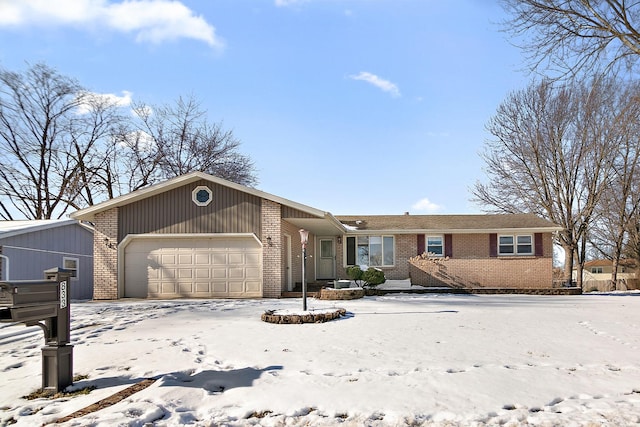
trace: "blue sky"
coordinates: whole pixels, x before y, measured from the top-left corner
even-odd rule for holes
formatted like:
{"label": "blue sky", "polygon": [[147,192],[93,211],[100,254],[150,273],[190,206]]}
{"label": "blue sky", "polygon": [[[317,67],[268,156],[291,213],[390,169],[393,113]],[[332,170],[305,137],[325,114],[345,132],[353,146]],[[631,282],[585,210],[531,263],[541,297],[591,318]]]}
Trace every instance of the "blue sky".
{"label": "blue sky", "polygon": [[124,104],[133,99],[155,104],[172,102],[180,95],[195,94],[211,121],[221,122],[242,141],[241,150],[255,161],[260,190],[337,214],[421,214],[480,213],[482,208],[469,201],[472,184],[485,178],[479,154],[488,135],[484,127],[508,92],[526,87],[530,77],[522,71],[523,59],[520,51],[511,45],[497,23],[505,17],[497,0],[128,0],[5,0],[0,3],[0,66],[12,70],[24,70],[27,63],[43,62],[76,79],[93,92],[121,97]]}

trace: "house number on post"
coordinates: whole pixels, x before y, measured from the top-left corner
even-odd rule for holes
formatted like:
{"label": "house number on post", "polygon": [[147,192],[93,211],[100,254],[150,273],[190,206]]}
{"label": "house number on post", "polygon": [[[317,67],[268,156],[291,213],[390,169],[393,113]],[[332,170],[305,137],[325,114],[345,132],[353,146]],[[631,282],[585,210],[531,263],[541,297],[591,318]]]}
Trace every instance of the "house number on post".
{"label": "house number on post", "polygon": [[66,308],[67,304],[67,281],[61,281],[59,285],[59,291],[60,309],[62,309]]}

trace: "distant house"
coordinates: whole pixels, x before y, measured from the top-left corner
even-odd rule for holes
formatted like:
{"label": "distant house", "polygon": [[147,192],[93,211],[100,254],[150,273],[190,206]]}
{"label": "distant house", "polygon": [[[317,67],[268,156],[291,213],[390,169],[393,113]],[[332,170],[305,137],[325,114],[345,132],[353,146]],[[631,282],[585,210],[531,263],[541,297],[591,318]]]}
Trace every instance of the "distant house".
{"label": "distant house", "polygon": [[[583,270],[583,291],[593,290],[606,291],[612,290],[611,280],[613,267],[613,260],[605,259],[598,259],[585,262]],[[636,260],[630,259],[621,259],[619,262],[617,276],[617,284],[616,289],[620,290],[635,289],[640,289],[639,267]],[[576,279],[577,269],[574,268],[573,275],[574,280]]]}
{"label": "distant house", "polygon": [[441,215],[339,216],[277,196],[199,172],[194,172],[110,200],[73,213],[72,218],[94,223],[94,299],[203,297],[248,298],[278,298],[302,281],[300,229],[310,231],[307,252],[307,282],[325,282],[346,278],[346,268],[352,265],[367,265],[382,269],[388,279],[411,279],[412,283],[428,286],[525,288],[552,288],[552,235],[559,227],[534,215]]}
{"label": "distant house", "polygon": [[36,280],[44,278],[44,270],[55,267],[59,267],[71,270],[72,274],[71,283],[71,299],[90,299],[93,295],[93,229],[74,220],[67,220],[44,220],[0,221],[0,280]]}

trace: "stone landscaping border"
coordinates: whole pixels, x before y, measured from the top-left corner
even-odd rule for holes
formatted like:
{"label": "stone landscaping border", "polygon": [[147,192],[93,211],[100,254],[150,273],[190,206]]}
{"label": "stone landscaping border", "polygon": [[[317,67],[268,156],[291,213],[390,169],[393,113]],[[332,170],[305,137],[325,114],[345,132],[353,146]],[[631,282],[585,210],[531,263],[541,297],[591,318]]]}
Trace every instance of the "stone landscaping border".
{"label": "stone landscaping border", "polygon": [[318,299],[323,300],[348,300],[357,299],[361,298],[365,296],[365,290],[362,288],[341,288],[337,289],[333,288],[320,288]]}
{"label": "stone landscaping border", "polygon": [[582,290],[577,287],[571,287],[567,288],[435,288],[413,289],[409,290],[403,289],[367,289],[365,294],[368,296],[380,296],[393,293],[414,294],[491,294],[546,295],[582,295]]}
{"label": "stone landscaping border", "polygon": [[261,320],[268,323],[283,324],[322,323],[337,319],[346,315],[346,310],[342,308],[338,308],[334,310],[336,311],[317,313],[293,314],[276,314],[274,310],[268,310],[263,313],[261,317]]}

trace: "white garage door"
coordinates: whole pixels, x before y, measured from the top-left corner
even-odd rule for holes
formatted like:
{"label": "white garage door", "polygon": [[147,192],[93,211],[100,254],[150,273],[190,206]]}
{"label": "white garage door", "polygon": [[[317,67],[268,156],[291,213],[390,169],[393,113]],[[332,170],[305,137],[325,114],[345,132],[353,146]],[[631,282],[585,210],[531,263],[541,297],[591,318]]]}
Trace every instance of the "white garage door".
{"label": "white garage door", "polygon": [[140,298],[174,298],[178,297],[193,298],[229,297],[236,298],[262,296],[262,248],[255,238],[246,236],[232,237],[187,238],[135,238],[125,247],[124,284],[124,296]]}

